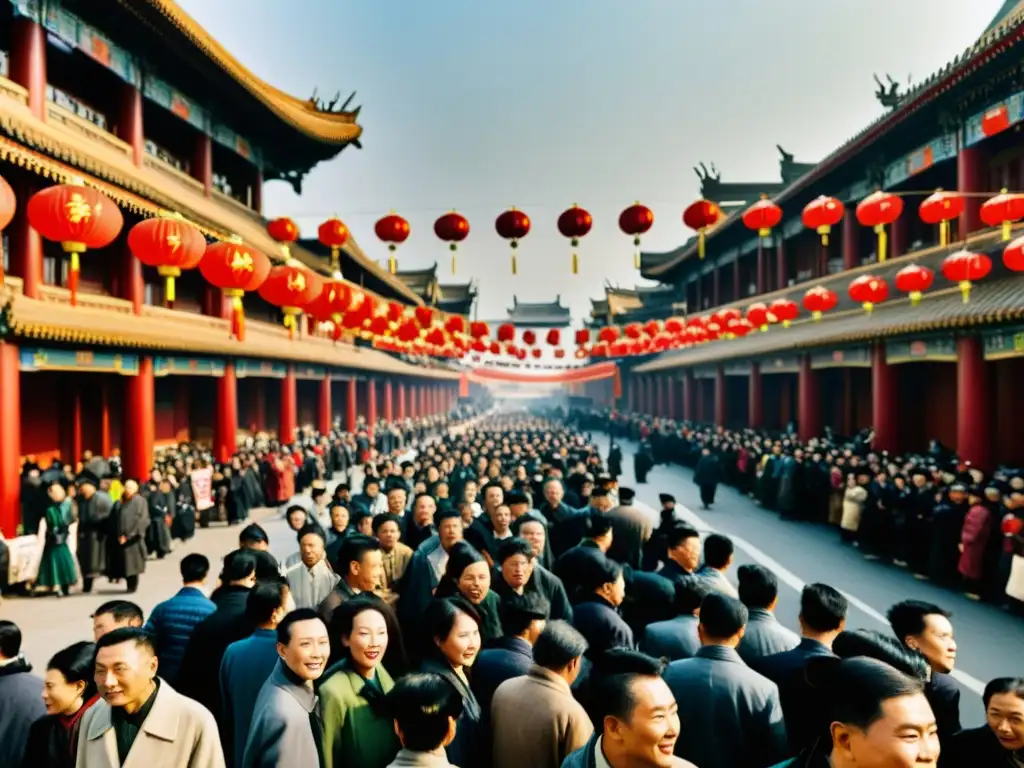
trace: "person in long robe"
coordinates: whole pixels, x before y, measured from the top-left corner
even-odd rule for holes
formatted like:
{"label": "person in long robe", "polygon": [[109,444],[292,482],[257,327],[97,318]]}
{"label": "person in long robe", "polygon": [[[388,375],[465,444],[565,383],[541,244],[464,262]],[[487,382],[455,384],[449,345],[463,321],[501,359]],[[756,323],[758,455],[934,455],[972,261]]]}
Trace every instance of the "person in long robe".
{"label": "person in long robe", "polygon": [[75,501],[77,509],[78,528],[77,533],[77,557],[83,581],[83,592],[87,593],[91,592],[94,579],[104,573],[107,559],[107,545],[113,502],[107,493],[98,490],[101,480],[87,468],[79,476],[77,480],[78,490]]}
{"label": "person in long robe", "polygon": [[646,484],[648,475],[654,464],[654,460],[650,443],[645,439],[641,441],[638,451],[634,457],[634,470],[637,484]]}
{"label": "person in long robe", "polygon": [[699,488],[702,505],[703,509],[709,509],[715,500],[717,486],[722,479],[722,470],[718,459],[706,446],[701,452],[701,457],[698,462],[693,477],[694,482]]}
{"label": "person in long robe", "polygon": [[42,556],[36,581],[36,586],[46,588],[60,596],[66,596],[77,581],[77,573],[75,560],[68,546],[68,541],[72,519],[71,503],[62,484],[55,482],[47,490],[52,503],[47,507],[44,518],[46,526]]}
{"label": "person in long robe", "polygon": [[174,493],[170,486],[159,469],[154,469],[149,482],[141,489],[141,494],[145,497],[149,511],[149,524],[146,531],[146,546],[147,552],[155,554],[158,559],[162,559],[171,552],[171,533],[169,520],[173,518],[175,510]]}
{"label": "person in long robe", "polygon": [[125,480],[122,496],[115,508],[113,517],[112,536],[113,540],[111,550],[108,554],[108,576],[112,579],[125,578],[129,595],[137,590],[139,577],[144,572],[147,555],[145,540],[145,534],[149,524],[149,513],[147,501],[140,495],[138,483],[133,479]]}

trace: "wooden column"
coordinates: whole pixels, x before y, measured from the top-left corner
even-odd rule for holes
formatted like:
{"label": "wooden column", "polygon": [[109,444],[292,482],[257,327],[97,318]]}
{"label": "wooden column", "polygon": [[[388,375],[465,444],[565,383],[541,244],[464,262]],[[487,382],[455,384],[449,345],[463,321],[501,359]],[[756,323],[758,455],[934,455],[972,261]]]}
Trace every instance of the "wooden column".
{"label": "wooden column", "polygon": [[121,242],[120,266],[121,274],[119,284],[120,298],[131,301],[134,314],[140,315],[144,304],[145,286],[141,262],[133,255],[124,237]]}
{"label": "wooden column", "polygon": [[819,377],[811,365],[810,355],[803,355],[800,360],[798,379],[798,439],[805,443],[812,438],[820,436],[821,430],[821,416],[819,384]]}
{"label": "wooden column", "polygon": [[24,296],[35,299],[39,298],[40,289],[43,284],[43,244],[41,236],[30,225],[26,211],[27,201],[37,189],[27,179],[17,188],[18,204],[9,231],[10,263],[11,273],[22,279]]}
{"label": "wooden column", "polygon": [[144,163],[145,147],[142,94],[138,88],[128,83],[122,83],[121,88],[119,112],[116,130],[116,135],[131,146],[133,163],[138,167],[142,167]]}
{"label": "wooden column", "polygon": [[295,434],[297,427],[297,382],[293,366],[289,365],[285,376],[281,381],[281,388],[279,412],[279,430],[278,439],[282,445],[291,444],[295,439]]}
{"label": "wooden column", "polygon": [[760,429],[763,425],[763,390],[760,363],[752,361],[748,387],[748,419],[750,428],[755,429]]}
{"label": "wooden column", "polygon": [[898,427],[897,407],[898,399],[895,368],[887,363],[885,344],[880,342],[874,345],[871,352],[872,396],[872,421],[874,429],[873,451],[896,451]]}
{"label": "wooden column", "polygon": [[227,463],[236,450],[238,422],[237,387],[235,365],[232,360],[227,360],[224,369],[224,375],[216,380],[216,396],[217,406],[215,418],[214,443],[214,453],[216,461],[220,463]]}
{"label": "wooden column", "polygon": [[692,370],[688,369],[684,372],[681,389],[682,393],[682,417],[684,421],[693,421],[695,417],[694,400],[696,393],[696,389],[695,382]]}
{"label": "wooden column", "polygon": [[377,384],[375,378],[370,378],[366,380],[367,394],[367,419],[368,433],[372,441],[378,417],[377,402]]}
{"label": "wooden column", "polygon": [[155,429],[155,396],[153,362],[150,356],[141,356],[139,360],[139,375],[125,377],[125,404],[124,423],[122,443],[124,457],[123,466],[124,476],[142,482],[146,480],[152,467]]}
{"label": "wooden column", "polygon": [[397,417],[399,421],[407,419],[407,411],[406,384],[399,380],[397,388]]}
{"label": "wooden column", "polygon": [[345,427],[348,432],[355,433],[357,421],[357,381],[353,378],[349,378],[346,383],[346,414]]}
{"label": "wooden column", "polygon": [[41,120],[46,120],[46,89],[47,85],[46,62],[46,42],[44,29],[37,22],[23,16],[15,15],[11,29],[9,69],[11,79],[28,90],[28,106],[32,115]]}
{"label": "wooden column", "polygon": [[394,390],[391,379],[389,378],[384,381],[384,392],[383,396],[384,404],[384,414],[383,418],[390,424],[394,421]]}
{"label": "wooden column", "polygon": [[977,335],[968,335],[957,338],[957,451],[962,461],[970,462],[978,468],[988,472],[991,468],[993,432],[992,428],[993,414],[988,365],[985,360],[981,337]]}
{"label": "wooden column", "polygon": [[111,439],[110,410],[109,406],[110,396],[109,390],[110,382],[109,377],[104,376],[102,380],[100,398],[101,398],[100,407],[101,455],[104,457],[110,457],[112,448]]}
{"label": "wooden column", "polygon": [[6,538],[11,539],[17,536],[17,528],[21,521],[20,493],[21,489],[21,415],[20,392],[20,359],[18,346],[9,342],[0,342],[0,529]]}
{"label": "wooden column", "polygon": [[207,134],[201,133],[197,135],[193,156],[191,175],[203,185],[205,197],[212,197],[212,182],[213,177],[212,160],[212,140]]}
{"label": "wooden column", "polygon": [[[971,147],[961,147],[957,157],[958,191],[969,194],[985,191],[985,153],[979,144]],[[959,220],[959,234],[962,239],[983,227],[980,217],[980,208],[983,198],[966,196],[965,205]]]}
{"label": "wooden column", "polygon": [[726,379],[723,365],[719,364],[716,370],[714,398],[715,396],[715,403],[714,418],[716,426],[726,427],[728,409]]}
{"label": "wooden column", "polygon": [[333,420],[331,384],[331,379],[328,373],[319,382],[318,419],[318,429],[321,435],[330,435]]}
{"label": "wooden column", "polygon": [[860,234],[859,224],[853,211],[849,209],[845,214],[842,223],[842,248],[843,270],[853,270],[860,262],[859,246]]}

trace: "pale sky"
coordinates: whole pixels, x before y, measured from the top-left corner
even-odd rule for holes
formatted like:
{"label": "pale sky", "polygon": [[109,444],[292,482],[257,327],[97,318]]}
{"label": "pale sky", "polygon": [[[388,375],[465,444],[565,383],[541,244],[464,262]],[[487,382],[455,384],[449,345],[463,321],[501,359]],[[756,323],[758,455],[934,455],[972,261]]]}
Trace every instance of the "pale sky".
{"label": "pale sky", "polygon": [[[638,199],[650,207],[657,218],[642,247],[653,251],[675,248],[689,236],[680,214],[699,194],[693,165],[714,162],[727,181],[778,181],[778,143],[800,161],[820,160],[881,114],[871,74],[918,82],[973,44],[1004,0],[602,0],[256,0],[179,0],[180,4],[258,75],[296,96],[358,93],[354,103],[362,105],[363,150],[348,149],[310,173],[300,199],[281,181],[266,185],[265,214],[293,216],[309,237],[325,217],[338,214],[370,255],[385,262],[386,250],[373,233],[374,222],[393,208],[411,222],[411,236],[399,252],[400,268],[423,267],[437,260],[442,281],[476,280],[480,287],[480,318],[502,317],[514,294],[524,301],[548,301],[559,293],[578,318],[590,312],[589,298],[600,298],[605,279],[626,287],[638,282],[630,240],[617,229],[618,212]],[[580,248],[581,274],[569,274],[570,248],[555,227],[559,213],[574,202],[590,210],[595,226]],[[519,249],[519,276],[510,276],[507,245],[494,233],[495,216],[512,204],[528,212],[534,227]],[[469,219],[472,231],[460,249],[458,274],[451,278],[447,247],[433,235],[433,220],[454,207]]]}

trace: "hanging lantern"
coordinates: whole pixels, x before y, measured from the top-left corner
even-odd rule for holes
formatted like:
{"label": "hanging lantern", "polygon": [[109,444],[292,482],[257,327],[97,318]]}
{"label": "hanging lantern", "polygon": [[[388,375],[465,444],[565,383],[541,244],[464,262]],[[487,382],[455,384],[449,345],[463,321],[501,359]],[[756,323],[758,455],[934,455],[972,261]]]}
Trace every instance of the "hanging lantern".
{"label": "hanging lantern", "polygon": [[325,322],[330,321],[336,324],[340,322],[343,314],[348,311],[352,303],[352,293],[350,285],[340,280],[332,279],[323,281],[323,286],[318,296],[303,308],[303,312],[314,321]]}
{"label": "hanging lantern", "polygon": [[1012,231],[1012,224],[1024,217],[1024,194],[1016,193],[1009,193],[1004,187],[999,194],[984,202],[980,208],[980,218],[989,227],[1002,226],[1002,239],[1006,241],[1010,240]]}
{"label": "hanging lantern", "polygon": [[575,342],[577,346],[582,346],[588,344],[590,340],[590,330],[585,328],[583,329],[578,329],[574,335]]}
{"label": "hanging lantern", "polygon": [[70,257],[69,280],[70,302],[73,307],[77,302],[77,290],[80,268],[79,255],[89,249],[103,248],[113,242],[123,227],[123,216],[115,203],[100,191],[82,184],[71,183],[48,187],[34,194],[27,203],[26,214],[32,227],[45,239],[60,242],[63,249]]}
{"label": "hanging lantern", "polygon": [[555,359],[563,359],[565,356],[565,349],[559,348],[554,350],[553,354]]}
{"label": "hanging lantern", "polygon": [[602,343],[609,344],[613,343],[618,340],[619,336],[620,336],[618,327],[612,326],[608,326],[600,330],[598,334],[598,341]]}
{"label": "hanging lantern", "polygon": [[652,338],[658,335],[662,329],[662,323],[657,320],[651,320],[644,324],[644,331],[646,335]]}
{"label": "hanging lantern", "polygon": [[775,316],[771,315],[768,306],[763,303],[759,302],[750,305],[747,309],[746,318],[754,328],[758,328],[763,332],[767,331],[770,323],[776,322]]}
{"label": "hanging lantern", "polygon": [[705,199],[700,199],[689,205],[683,213],[683,223],[698,233],[698,255],[701,260],[705,255],[705,238],[707,230],[714,226],[724,215],[716,203]]}
{"label": "hanging lantern", "polygon": [[432,307],[420,305],[414,308],[414,315],[421,328],[428,329],[433,325],[434,317],[434,311]]}
{"label": "hanging lantern", "polygon": [[877,254],[879,263],[885,262],[887,254],[887,238],[885,226],[891,224],[897,220],[902,213],[904,204],[901,198],[893,194],[879,190],[869,195],[856,206],[856,217],[862,226],[872,227],[877,235]]}
{"label": "hanging lantern", "polygon": [[574,354],[574,357],[579,360],[585,359],[591,352],[585,347],[578,347]]}
{"label": "hanging lantern", "polygon": [[964,198],[956,193],[939,190],[924,199],[919,206],[919,215],[924,223],[939,226],[939,241],[941,246],[947,246],[950,241],[950,221],[960,216],[965,206]]}
{"label": "hanging lantern", "polygon": [[973,282],[983,279],[990,273],[992,266],[990,258],[984,254],[961,250],[946,257],[942,264],[943,275],[948,279],[957,283],[961,291],[963,303],[968,303]]}
{"label": "hanging lantern", "polygon": [[736,338],[742,338],[755,329],[753,324],[749,321],[745,319],[731,319],[726,329],[729,335]]}
{"label": "hanging lantern", "polygon": [[198,265],[201,274],[209,283],[221,289],[225,297],[230,298],[232,303],[232,334],[240,341],[244,341],[244,313],[243,300],[244,294],[258,289],[270,274],[271,263],[266,255],[239,242],[225,241],[209,245]]}
{"label": "hanging lantern", "polygon": [[498,327],[498,333],[497,338],[499,342],[506,343],[513,342],[515,338],[515,325],[508,323],[504,323]]}
{"label": "hanging lantern", "polygon": [[516,251],[518,247],[518,242],[530,232],[531,224],[529,217],[522,211],[512,207],[498,216],[495,223],[496,230],[500,237],[510,242],[511,254],[511,274],[517,275],[517,260]]}
{"label": "hanging lantern", "polygon": [[820,321],[823,313],[831,310],[838,304],[838,296],[831,290],[822,286],[814,286],[806,291],[802,302],[805,309],[811,312],[814,321]]}
{"label": "hanging lantern", "polygon": [[530,353],[534,359],[539,359],[542,355],[542,350],[539,348],[533,348]]}
{"label": "hanging lantern", "polygon": [[637,340],[643,335],[643,327],[638,323],[634,322],[626,325],[623,329],[624,335],[630,339]]}
{"label": "hanging lantern", "polygon": [[522,333],[522,342],[528,346],[533,346],[536,342],[536,335],[534,331],[530,330],[527,330]]}
{"label": "hanging lantern", "polygon": [[420,338],[421,333],[421,329],[414,319],[410,318],[400,323],[396,331],[396,337],[404,343],[410,343]]}
{"label": "hanging lantern", "polygon": [[489,346],[489,350],[490,354],[495,355],[500,354],[501,349],[500,344],[496,341],[492,341]]}
{"label": "hanging lantern", "polygon": [[870,314],[873,310],[874,306],[888,299],[888,286],[886,281],[873,275],[861,275],[852,281],[848,289],[850,299],[861,304],[866,312]]}
{"label": "hanging lantern", "polygon": [[898,291],[909,294],[911,305],[916,306],[920,302],[923,292],[930,288],[934,279],[934,273],[931,269],[917,265],[908,265],[895,274],[895,286]]}
{"label": "hanging lantern", "polygon": [[397,271],[397,261],[395,254],[398,246],[406,240],[410,233],[409,223],[403,218],[393,212],[377,221],[375,225],[375,235],[383,242],[388,243],[389,257],[389,271],[394,275]]}
{"label": "hanging lantern", "polygon": [[560,344],[560,333],[558,329],[550,329],[546,335],[546,342],[549,346],[556,347]]}
{"label": "hanging lantern", "polygon": [[684,330],[684,322],[679,318],[673,317],[666,320],[664,324],[664,331],[674,336],[681,334]]}
{"label": "hanging lantern", "polygon": [[571,260],[571,274],[578,274],[578,256],[576,252],[581,238],[588,234],[592,226],[592,216],[584,209],[573,203],[573,206],[563,212],[559,217],[557,222],[558,230],[564,237],[569,238],[573,250]]}
{"label": "hanging lantern", "polygon": [[1003,257],[1003,262],[1006,268],[1015,272],[1020,272],[1024,271],[1024,235],[1007,244],[1004,250]]}
{"label": "hanging lantern", "polygon": [[470,334],[473,338],[480,339],[489,336],[490,330],[488,324],[482,321],[473,321],[470,325]]}
{"label": "hanging lantern", "polygon": [[770,236],[771,230],[779,224],[782,217],[782,210],[777,204],[770,200],[766,194],[762,194],[760,199],[744,211],[742,218],[744,225],[749,229],[757,231],[759,237],[764,238]]}
{"label": "hanging lantern", "polygon": [[443,241],[448,242],[451,253],[451,271],[454,276],[456,272],[456,254],[458,243],[463,241],[468,236],[470,229],[468,219],[453,210],[435,220],[434,229],[436,236]]}
{"label": "hanging lantern", "polygon": [[404,306],[398,302],[392,301],[387,304],[387,317],[390,323],[394,323],[396,324],[400,321],[404,314]]}
{"label": "hanging lantern", "polygon": [[466,320],[463,316],[457,315],[450,315],[444,323],[444,328],[450,336],[465,334],[466,330]]}
{"label": "hanging lantern", "polygon": [[[0,177],[0,231],[4,230],[12,220],[16,210],[17,201],[13,190],[9,183],[2,177]],[[2,268],[0,268],[0,274],[2,274]]]}
{"label": "hanging lantern", "polygon": [[300,231],[296,223],[291,219],[287,217],[281,217],[271,220],[267,224],[267,231],[271,238],[283,245],[286,257],[288,256],[288,248],[289,244],[294,242],[299,238]]}
{"label": "hanging lantern", "polygon": [[634,269],[640,270],[640,255],[639,248],[642,235],[649,231],[654,221],[654,215],[651,210],[637,201],[633,205],[628,207],[619,216],[619,226],[623,233],[633,237],[634,253]]}
{"label": "hanging lantern", "polygon": [[206,239],[199,230],[179,216],[166,215],[141,221],[130,229],[127,239],[129,249],[140,262],[157,269],[159,275],[166,279],[165,305],[172,308],[175,300],[175,280],[183,270],[189,270],[198,266],[206,250]]}
{"label": "hanging lantern", "polygon": [[304,267],[296,260],[290,259],[284,264],[273,267],[268,276],[259,289],[260,296],[269,303],[279,307],[284,315],[284,326],[289,330],[289,338],[294,338],[296,326],[296,317],[302,313],[302,308],[316,299],[323,287],[322,279]]}
{"label": "hanging lantern", "polygon": [[340,252],[349,239],[350,234],[346,225],[336,217],[332,217],[321,223],[318,229],[318,241],[331,249],[330,261],[332,274],[336,278],[341,277],[340,260]]}
{"label": "hanging lantern", "polygon": [[802,214],[802,220],[805,227],[813,229],[820,235],[822,246],[828,246],[831,228],[835,226],[842,220],[845,210],[843,203],[836,198],[822,195],[809,203],[804,208]]}

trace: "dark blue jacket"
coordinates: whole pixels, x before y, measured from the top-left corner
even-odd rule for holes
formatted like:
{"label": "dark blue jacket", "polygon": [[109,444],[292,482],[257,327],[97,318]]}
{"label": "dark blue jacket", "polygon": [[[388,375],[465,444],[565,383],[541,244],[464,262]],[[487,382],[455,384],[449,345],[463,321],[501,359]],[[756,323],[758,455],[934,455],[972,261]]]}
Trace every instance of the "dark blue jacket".
{"label": "dark blue jacket", "polygon": [[670,661],[693,657],[701,646],[697,631],[699,620],[695,615],[681,615],[671,620],[653,623],[646,627],[640,649],[656,658],[666,658]]}
{"label": "dark blue jacket", "polygon": [[507,680],[528,674],[533,663],[532,646],[526,641],[517,637],[501,637],[488,648],[481,651],[472,668],[472,686],[485,717],[490,711],[490,707],[493,696],[498,687]]}
{"label": "dark blue jacket", "polygon": [[631,629],[611,604],[597,595],[592,595],[574,609],[572,624],[586,639],[589,647],[587,653],[588,657],[593,658],[612,648],[620,648],[635,649],[634,637]]}
{"label": "dark blue jacket", "polygon": [[151,613],[145,627],[156,639],[157,652],[159,660],[159,676],[173,686],[177,685],[178,675],[187,644],[197,625],[216,610],[216,605],[197,588],[184,586],[173,597],[157,605]]}

